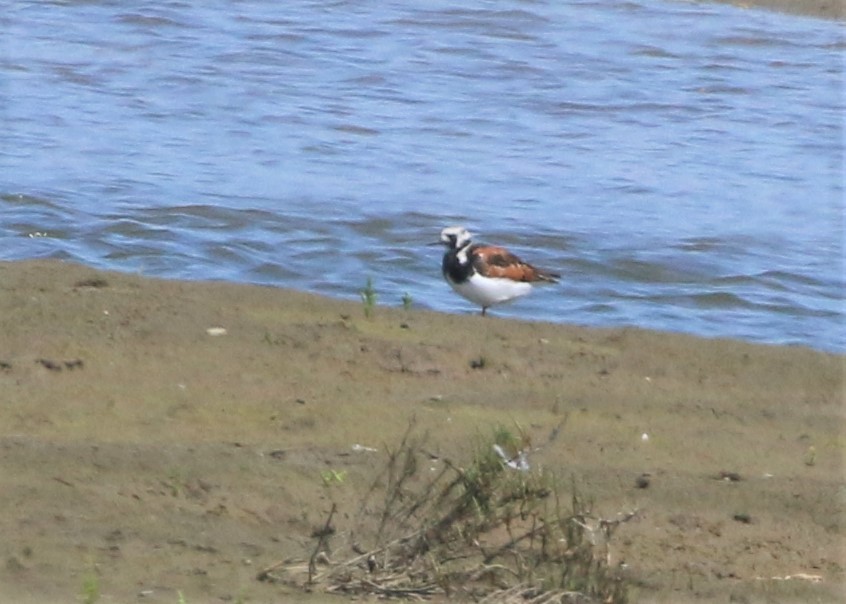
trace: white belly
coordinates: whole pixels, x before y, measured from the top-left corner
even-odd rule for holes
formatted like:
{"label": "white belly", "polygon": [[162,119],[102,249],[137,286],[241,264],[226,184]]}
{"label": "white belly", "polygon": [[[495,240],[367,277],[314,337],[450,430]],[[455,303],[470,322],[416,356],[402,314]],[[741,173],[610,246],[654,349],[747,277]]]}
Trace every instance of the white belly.
{"label": "white belly", "polygon": [[458,284],[450,282],[450,284],[458,294],[482,307],[486,307],[507,302],[530,293],[532,287],[531,283],[513,281],[508,279],[498,278],[486,278],[474,273],[467,281]]}

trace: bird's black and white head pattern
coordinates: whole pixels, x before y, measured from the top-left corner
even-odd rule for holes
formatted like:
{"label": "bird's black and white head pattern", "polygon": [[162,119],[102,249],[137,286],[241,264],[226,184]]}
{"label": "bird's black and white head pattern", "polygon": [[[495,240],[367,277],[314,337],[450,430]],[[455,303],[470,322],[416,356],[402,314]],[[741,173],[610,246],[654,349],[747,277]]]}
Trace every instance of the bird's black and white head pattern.
{"label": "bird's black and white head pattern", "polygon": [[465,227],[459,226],[454,226],[450,227],[447,227],[442,230],[440,236],[440,242],[451,250],[459,250],[468,246],[472,240],[472,235]]}

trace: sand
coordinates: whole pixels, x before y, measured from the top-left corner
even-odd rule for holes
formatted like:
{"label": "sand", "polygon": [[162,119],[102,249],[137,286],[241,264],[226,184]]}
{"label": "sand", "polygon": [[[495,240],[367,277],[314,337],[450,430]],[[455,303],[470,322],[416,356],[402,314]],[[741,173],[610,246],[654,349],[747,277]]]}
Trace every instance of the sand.
{"label": "sand", "polygon": [[747,9],[765,9],[805,16],[843,20],[846,16],[846,0],[716,0],[724,3]]}
{"label": "sand", "polygon": [[[520,426],[539,444],[561,425],[559,436],[529,460],[552,471],[593,499],[599,516],[639,508],[639,517],[620,527],[613,544],[614,561],[627,563],[634,601],[681,602],[838,601],[844,587],[844,357],[803,348],[768,346],[635,329],[601,329],[377,306],[369,319],[360,304],[274,288],[219,283],[166,281],[101,271],[58,261],[0,263],[0,601],[35,602],[79,601],[95,593],[105,602],[247,602],[277,602],[306,597],[284,586],[256,581],[258,570],[281,559],[306,555],[332,501],[352,509],[413,417],[437,454],[461,460],[498,425]],[[320,477],[329,470],[346,476],[329,491]],[[340,509],[339,532],[351,510]]]}

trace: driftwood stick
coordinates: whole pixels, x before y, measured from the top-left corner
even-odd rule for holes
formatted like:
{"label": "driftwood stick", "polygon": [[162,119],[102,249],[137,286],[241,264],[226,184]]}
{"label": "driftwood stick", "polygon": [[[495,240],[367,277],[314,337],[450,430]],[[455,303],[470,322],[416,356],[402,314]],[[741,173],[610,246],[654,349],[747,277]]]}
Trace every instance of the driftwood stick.
{"label": "driftwood stick", "polygon": [[372,556],[376,556],[385,552],[394,546],[420,537],[421,531],[416,531],[408,535],[398,538],[381,547],[366,552],[336,565],[327,571],[314,577],[315,582],[325,575],[330,574],[341,568],[348,568],[356,565]]}
{"label": "driftwood stick", "polygon": [[333,503],[330,512],[322,529],[318,534],[318,541],[312,554],[309,560],[308,571],[308,585],[313,584],[314,576],[316,572],[316,559],[319,553],[327,547],[328,537],[332,534],[333,530],[331,526],[332,519],[337,509],[337,504]]}

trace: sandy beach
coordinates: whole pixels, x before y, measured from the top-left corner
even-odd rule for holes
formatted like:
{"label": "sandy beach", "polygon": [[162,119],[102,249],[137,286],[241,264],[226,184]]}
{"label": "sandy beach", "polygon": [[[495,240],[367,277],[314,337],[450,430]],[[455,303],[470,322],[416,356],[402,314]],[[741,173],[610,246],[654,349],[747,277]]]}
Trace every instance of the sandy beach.
{"label": "sandy beach", "polygon": [[842,20],[846,15],[846,1],[842,0],[716,0],[724,3],[747,9],[761,9],[774,10],[792,14]]}
{"label": "sandy beach", "polygon": [[[641,512],[616,533],[612,551],[632,579],[632,601],[679,602],[838,601],[844,587],[844,357],[802,348],[766,346],[626,328],[598,329],[378,306],[368,319],[361,304],[273,288],[205,282],[174,282],[101,271],[58,261],[0,263],[0,600],[23,602],[81,601],[95,589],[99,602],[279,602],[305,598],[292,588],[255,580],[258,570],[279,560],[306,555],[332,500],[353,507],[413,418],[438,456],[460,459],[469,454],[470,442],[501,425],[520,426],[535,443],[549,443],[530,458],[533,466],[552,469],[593,500],[596,513],[607,517],[632,508]],[[345,476],[330,494],[321,478],[328,470]],[[337,524],[342,533],[350,510],[340,509]]]}

